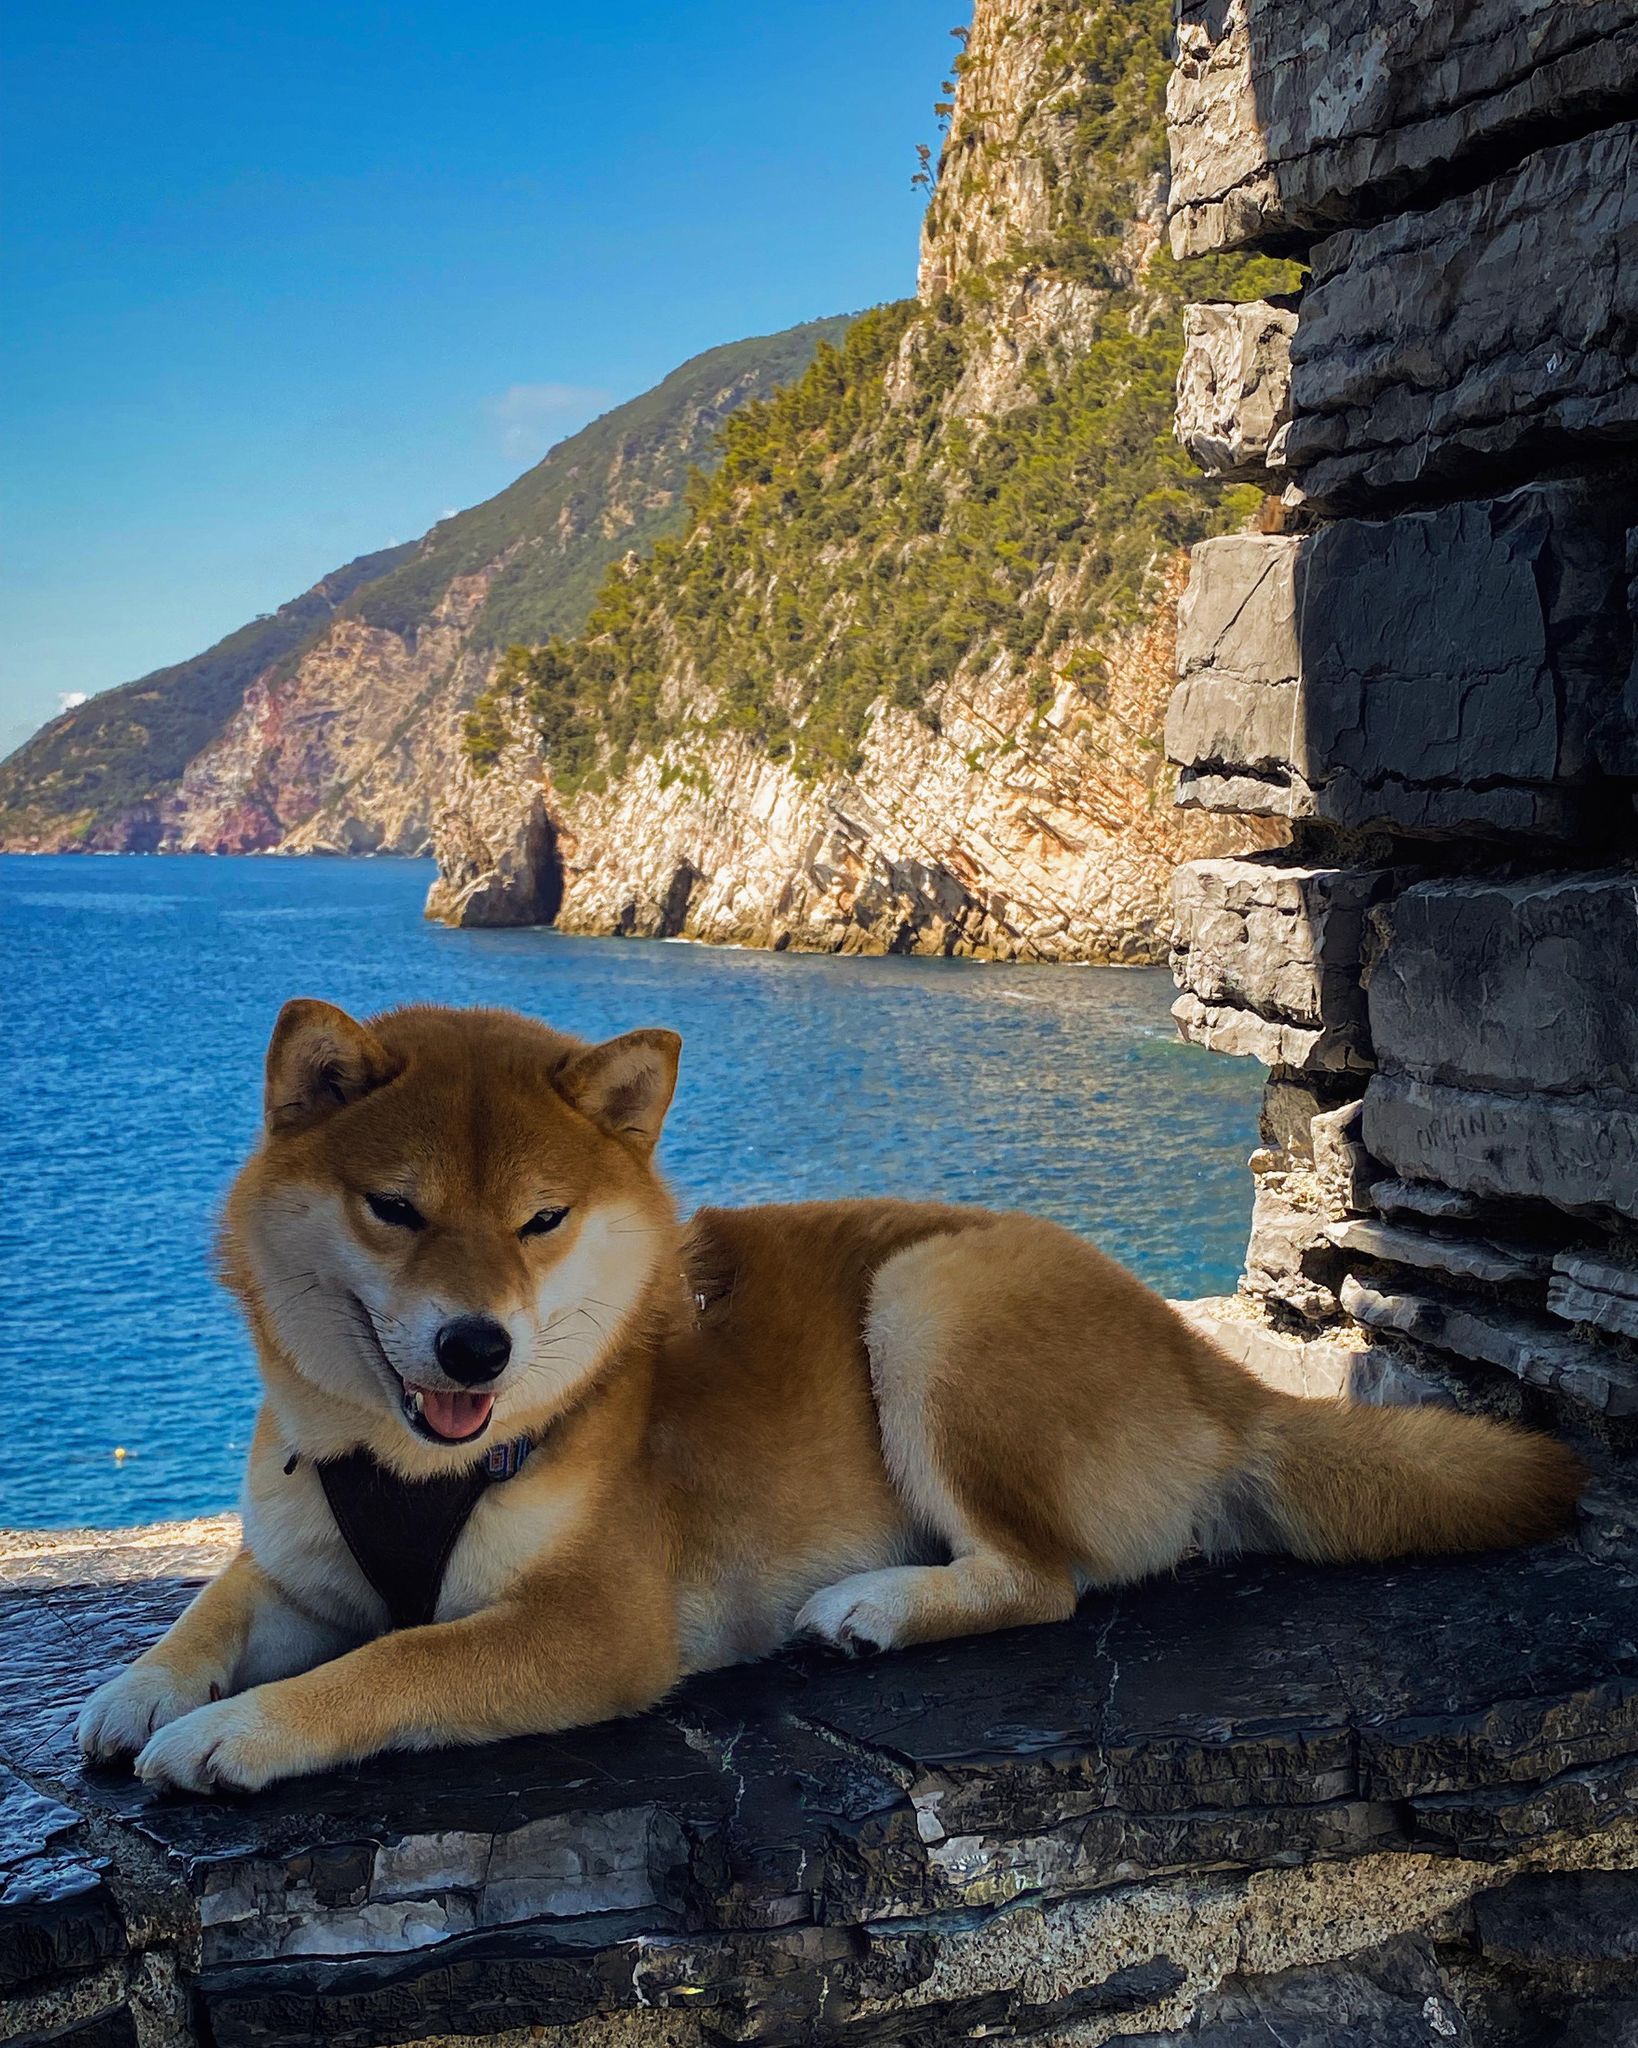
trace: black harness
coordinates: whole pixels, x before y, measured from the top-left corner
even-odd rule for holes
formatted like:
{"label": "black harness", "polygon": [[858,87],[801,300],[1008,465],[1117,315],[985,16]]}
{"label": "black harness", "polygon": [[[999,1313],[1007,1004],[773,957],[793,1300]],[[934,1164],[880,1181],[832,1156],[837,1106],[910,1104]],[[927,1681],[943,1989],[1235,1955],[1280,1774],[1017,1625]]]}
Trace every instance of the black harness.
{"label": "black harness", "polygon": [[450,1555],[479,1500],[493,1486],[513,1477],[536,1445],[525,1436],[494,1447],[479,1465],[461,1472],[416,1480],[402,1478],[362,1449],[314,1465],[336,1525],[361,1572],[386,1605],[392,1629],[425,1625],[434,1619]]}

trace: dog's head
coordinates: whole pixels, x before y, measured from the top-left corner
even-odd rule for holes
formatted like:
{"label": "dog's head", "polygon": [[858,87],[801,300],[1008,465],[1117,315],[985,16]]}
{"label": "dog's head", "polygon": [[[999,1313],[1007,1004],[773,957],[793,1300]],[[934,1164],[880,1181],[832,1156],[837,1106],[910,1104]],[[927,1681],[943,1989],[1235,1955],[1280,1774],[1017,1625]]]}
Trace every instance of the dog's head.
{"label": "dog's head", "polygon": [[267,1055],[264,1141],[230,1196],[224,1234],[225,1270],[272,1349],[275,1368],[369,1416],[363,1440],[410,1470],[456,1462],[448,1453],[536,1425],[569,1403],[636,1318],[674,1254],[674,1213],[651,1158],[674,1087],[681,1040],[671,1031],[643,1030],[591,1047],[510,1012],[409,1007],[361,1023],[324,1002],[293,1000],[281,1011]]}

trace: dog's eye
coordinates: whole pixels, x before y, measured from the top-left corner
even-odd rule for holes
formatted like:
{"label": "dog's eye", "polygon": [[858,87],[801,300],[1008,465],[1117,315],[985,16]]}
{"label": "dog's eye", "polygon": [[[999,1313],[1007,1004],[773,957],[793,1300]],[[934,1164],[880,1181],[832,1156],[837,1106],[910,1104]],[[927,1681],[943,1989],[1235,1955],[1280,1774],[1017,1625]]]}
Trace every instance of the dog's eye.
{"label": "dog's eye", "polygon": [[569,1211],[566,1207],[543,1209],[530,1218],[520,1229],[518,1234],[522,1239],[546,1234],[556,1229],[565,1219]]}
{"label": "dog's eye", "polygon": [[423,1229],[426,1219],[410,1202],[398,1196],[370,1193],[364,1197],[367,1206],[378,1221],[389,1226],[415,1231]]}

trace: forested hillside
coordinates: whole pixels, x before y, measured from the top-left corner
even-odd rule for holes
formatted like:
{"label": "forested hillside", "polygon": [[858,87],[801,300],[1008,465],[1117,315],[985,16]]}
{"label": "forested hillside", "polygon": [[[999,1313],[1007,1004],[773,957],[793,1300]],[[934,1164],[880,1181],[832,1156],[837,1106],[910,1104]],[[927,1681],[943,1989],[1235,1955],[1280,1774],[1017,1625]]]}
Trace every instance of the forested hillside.
{"label": "forested hillside", "polygon": [[56,720],[0,766],[0,846],[249,850],[281,846],[300,833],[311,846],[424,851],[440,786],[455,769],[461,718],[506,644],[580,628],[610,562],[682,526],[689,473],[716,460],[720,430],[735,407],[801,374],[819,342],[843,337],[846,316],[714,348],[682,365],[655,388],[594,421],[494,498],[440,522],[421,541],[361,559],[193,660],[100,695]]}
{"label": "forested hillside", "polygon": [[[1290,265],[1220,258],[1181,269],[1160,244],[1170,9],[1165,0],[1082,6],[1039,0],[1029,6],[981,4],[956,69],[954,116],[927,216],[918,299],[871,312],[788,389],[744,409],[727,427],[722,465],[691,491],[687,530],[607,575],[583,634],[513,651],[467,723],[467,752],[477,773],[534,748],[568,858],[564,920],[594,929],[663,926],[684,900],[684,929],[796,942],[1120,953],[1132,932],[1157,951],[1166,871],[1189,827],[1171,815],[1156,726],[1161,694],[1133,673],[1140,645],[1148,665],[1181,549],[1250,516],[1256,495],[1208,483],[1176,444],[1171,425],[1184,299],[1260,295],[1293,281]],[[868,930],[792,838],[786,871],[747,891],[738,869],[765,852],[763,825],[729,817],[741,801],[774,801],[752,760],[778,768],[795,784],[784,810],[822,833],[826,806],[863,812],[845,868],[880,863],[871,891],[902,906]],[[1101,887],[1095,841],[1107,834],[1109,864],[1135,858],[1143,872],[1084,914],[1072,892]],[[450,872],[459,889],[474,881],[469,832]],[[878,780],[891,790],[900,832],[882,831]],[[992,915],[978,877],[1009,906]],[[938,868],[951,887],[908,873]]]}
{"label": "forested hillside", "polygon": [[310,643],[360,586],[386,573],[412,551],[406,546],[358,558],[273,613],[243,626],[198,656],[104,692],[64,711],[0,763],[0,845],[108,845],[146,851],[159,842],[160,808],[172,795],[189,761],[219,735],[253,681]]}

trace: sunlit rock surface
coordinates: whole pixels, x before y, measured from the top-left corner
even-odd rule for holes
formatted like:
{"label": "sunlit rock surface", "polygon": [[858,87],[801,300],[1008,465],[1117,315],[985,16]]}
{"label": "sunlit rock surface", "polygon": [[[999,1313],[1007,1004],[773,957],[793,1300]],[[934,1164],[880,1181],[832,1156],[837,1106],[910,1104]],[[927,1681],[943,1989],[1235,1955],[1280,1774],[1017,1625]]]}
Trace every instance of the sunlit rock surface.
{"label": "sunlit rock surface", "polygon": [[1179,438],[1203,470],[1226,479],[1262,483],[1272,489],[1283,466],[1290,415],[1290,340],[1296,325],[1295,311],[1289,306],[1256,301],[1242,304],[1198,304],[1186,308],[1183,358],[1178,381],[1176,430]]}
{"label": "sunlit rock surface", "polygon": [[1096,718],[1067,679],[1049,704],[1031,707],[1029,678],[999,671],[961,680],[939,693],[932,719],[886,707],[872,721],[855,774],[811,782],[733,733],[703,743],[696,776],[676,777],[658,757],[637,762],[606,789],[586,789],[565,802],[551,791],[549,770],[521,735],[494,770],[455,778],[435,830],[442,873],[429,898],[428,915],[457,925],[545,919],[496,916],[497,907],[535,894],[542,871],[528,859],[530,821],[544,796],[551,837],[539,839],[562,903],[555,920],[561,930],[848,953],[959,954],[986,958],[1134,963],[1163,960],[1173,929],[1171,875],[1182,858],[1266,844],[1273,832],[1256,822],[1183,815],[1170,805],[1171,776],[1153,742],[1171,684],[1175,577],[1162,581],[1168,604],[1153,620],[1107,643]]}

